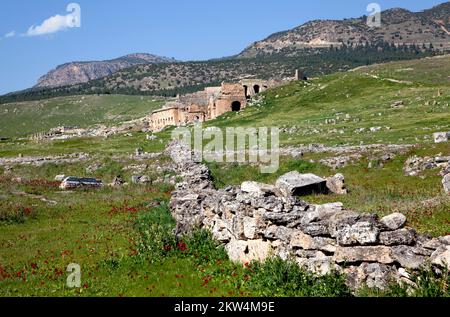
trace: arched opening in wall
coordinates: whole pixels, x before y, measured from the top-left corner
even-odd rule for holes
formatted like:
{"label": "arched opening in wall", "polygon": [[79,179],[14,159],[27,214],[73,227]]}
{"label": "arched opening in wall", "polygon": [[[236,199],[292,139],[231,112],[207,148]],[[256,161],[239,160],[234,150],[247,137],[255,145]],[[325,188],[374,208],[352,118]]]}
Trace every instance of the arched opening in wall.
{"label": "arched opening in wall", "polygon": [[255,94],[261,93],[260,92],[260,86],[258,85],[254,85],[253,89],[254,89]]}
{"label": "arched opening in wall", "polygon": [[194,121],[197,122],[201,119],[200,118],[199,116],[194,116]]}
{"label": "arched opening in wall", "polygon": [[241,110],[241,103],[238,101],[234,101],[232,104],[232,111],[236,112]]}
{"label": "arched opening in wall", "polygon": [[248,100],[250,97],[249,93],[248,92],[248,86],[246,85],[242,86],[244,87],[245,95]]}

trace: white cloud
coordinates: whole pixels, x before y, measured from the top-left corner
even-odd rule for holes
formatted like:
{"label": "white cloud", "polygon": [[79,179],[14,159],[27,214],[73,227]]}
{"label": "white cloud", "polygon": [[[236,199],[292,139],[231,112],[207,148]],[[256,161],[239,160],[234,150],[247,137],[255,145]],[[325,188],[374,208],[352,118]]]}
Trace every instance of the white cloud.
{"label": "white cloud", "polygon": [[61,31],[65,30],[71,27],[70,21],[67,16],[55,15],[45,20],[41,25],[35,26],[34,25],[29,28],[26,34],[28,36],[37,36],[55,33]]}
{"label": "white cloud", "polygon": [[6,34],[5,35],[4,37],[6,38],[10,38],[15,36],[16,34],[14,30]]}

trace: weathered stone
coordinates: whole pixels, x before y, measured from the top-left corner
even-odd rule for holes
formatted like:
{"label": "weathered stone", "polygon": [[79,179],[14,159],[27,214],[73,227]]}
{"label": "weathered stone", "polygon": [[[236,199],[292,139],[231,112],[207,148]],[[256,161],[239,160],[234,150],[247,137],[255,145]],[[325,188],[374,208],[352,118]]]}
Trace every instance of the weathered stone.
{"label": "weathered stone", "polygon": [[344,195],[348,193],[348,191],[346,188],[344,175],[340,174],[340,173],[326,179],[326,185],[329,191],[336,194],[340,195]]}
{"label": "weathered stone", "polygon": [[450,246],[446,245],[439,248],[432,254],[430,259],[432,264],[443,267],[445,267],[450,270]]}
{"label": "weathered stone", "polygon": [[241,186],[241,190],[244,192],[257,196],[263,196],[272,195],[274,194],[276,190],[275,186],[256,182],[249,181],[247,182],[243,182]]}
{"label": "weathered stone", "polygon": [[327,256],[321,251],[311,250],[307,250],[299,249],[295,251],[295,255],[300,258],[306,259],[311,258],[326,258]]}
{"label": "weathered stone", "polygon": [[450,133],[450,132],[438,132],[433,134],[433,138],[435,143],[442,143],[447,142],[449,141]]}
{"label": "weathered stone", "polygon": [[337,247],[334,256],[334,260],[338,263],[344,263],[373,262],[377,262],[385,264],[390,264],[394,262],[392,251],[389,247],[383,246],[359,246],[355,247]]}
{"label": "weathered stone", "polygon": [[352,225],[346,225],[338,230],[336,236],[338,244],[342,246],[363,245],[367,245],[374,244],[378,241],[379,230],[373,223],[369,222],[358,222]]}
{"label": "weathered stone", "polygon": [[299,227],[303,232],[312,236],[329,236],[328,224],[325,220],[324,222],[315,222],[307,225],[303,225]]}
{"label": "weathered stone", "polygon": [[146,184],[151,183],[151,181],[150,177],[146,176],[142,176],[142,178],[141,176],[138,183],[141,184]]}
{"label": "weathered stone", "polygon": [[407,269],[418,269],[425,264],[425,257],[423,256],[417,255],[412,247],[402,245],[400,246],[392,246],[392,253],[394,260],[398,263],[403,267]]}
{"label": "weathered stone", "polygon": [[219,217],[215,222],[213,227],[211,231],[212,231],[213,237],[219,241],[224,243],[229,242],[232,238],[233,240],[233,235],[230,229],[231,226],[221,219]]}
{"label": "weathered stone", "polygon": [[439,242],[445,245],[450,245],[450,235],[446,235],[448,236],[444,236],[439,238]]}
{"label": "weathered stone", "polygon": [[313,222],[321,221],[325,220],[329,218],[337,213],[341,212],[343,208],[343,204],[339,202],[335,203],[333,203],[321,205],[314,205],[311,209],[311,210],[305,213],[301,223],[305,225],[309,224]]}
{"label": "weathered stone", "polygon": [[394,213],[384,217],[379,222],[386,228],[390,230],[396,230],[402,228],[405,224],[407,219],[406,218],[403,214],[399,213]]}
{"label": "weathered stone", "polygon": [[139,183],[139,179],[143,176],[133,175],[132,178],[132,182],[133,184],[137,184]]}
{"label": "weathered stone", "polygon": [[450,194],[450,174],[448,174],[443,177],[442,182],[444,190],[447,194]]}
{"label": "weathered stone", "polygon": [[263,236],[268,239],[278,240],[289,243],[291,238],[292,230],[283,226],[279,226],[273,225],[271,226],[270,226],[264,231]]}
{"label": "weathered stone", "polygon": [[303,259],[305,258],[297,258],[296,263],[301,267],[311,272],[321,276],[326,275],[334,271],[339,271],[339,266],[333,262],[332,257],[328,257],[324,256],[326,257],[312,258]]}
{"label": "weathered stone", "polygon": [[244,230],[244,218],[243,218],[239,216],[235,216],[232,218],[231,225],[231,229],[235,238],[238,239],[245,239]]}
{"label": "weathered stone", "polygon": [[298,230],[293,233],[291,240],[291,246],[295,248],[301,248],[307,250],[319,250],[331,253],[335,252],[336,248],[336,244],[334,239],[321,237],[312,237]]}
{"label": "weathered stone", "polygon": [[422,243],[422,247],[428,249],[433,250],[433,251],[437,249],[442,246],[442,242],[438,239],[436,238],[434,238],[429,240],[424,243]]}
{"label": "weathered stone", "polygon": [[270,256],[272,251],[272,247],[270,242],[266,242],[262,240],[250,240],[246,241],[238,240],[233,240],[226,246],[226,250],[231,260],[235,262],[245,263],[249,263],[255,260],[261,262],[265,260]]}
{"label": "weathered stone", "polygon": [[295,171],[294,172],[290,172],[280,177],[276,182],[276,186],[284,196],[297,196],[308,195],[312,193],[327,193],[326,184],[326,180],[313,174],[301,174]]}
{"label": "weathered stone", "polygon": [[413,229],[401,229],[393,231],[389,231],[381,232],[379,237],[380,241],[381,244],[388,245],[388,246],[395,245],[410,245],[414,243],[415,241],[416,233]]}
{"label": "weathered stone", "polygon": [[333,238],[337,236],[337,232],[342,228],[348,225],[352,225],[356,223],[361,216],[361,214],[351,211],[342,211],[344,212],[337,213],[330,217],[328,221],[328,226],[329,232]]}
{"label": "weathered stone", "polygon": [[275,224],[281,225],[285,225],[299,220],[303,217],[304,213],[302,212],[281,213],[277,212],[265,212],[263,216],[264,219],[270,221]]}
{"label": "weathered stone", "polygon": [[256,219],[252,217],[244,217],[243,221],[243,225],[244,233],[245,238],[250,239],[255,239],[258,237],[259,229],[258,223],[257,219]]}
{"label": "weathered stone", "polygon": [[369,288],[373,288],[384,289],[389,286],[392,281],[396,278],[397,274],[396,270],[390,266],[378,263],[363,263],[359,266],[353,266],[348,268],[343,271],[347,273],[346,282],[351,288],[356,289],[360,288],[363,286],[368,286]]}

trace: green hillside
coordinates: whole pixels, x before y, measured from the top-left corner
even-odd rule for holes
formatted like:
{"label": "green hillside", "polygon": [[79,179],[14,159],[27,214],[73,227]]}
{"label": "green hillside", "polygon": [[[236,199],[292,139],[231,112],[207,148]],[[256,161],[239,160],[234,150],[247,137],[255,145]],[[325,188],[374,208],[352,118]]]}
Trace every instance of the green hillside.
{"label": "green hillside", "polygon": [[[281,138],[284,145],[319,143],[330,145],[355,144],[362,142],[366,144],[381,143],[405,143],[430,142],[432,132],[450,131],[450,56],[421,60],[397,62],[360,68],[354,71],[329,75],[306,82],[296,82],[268,91],[264,96],[264,101],[258,106],[250,107],[239,113],[229,113],[214,121],[210,121],[207,125],[223,127],[232,126],[266,127],[274,126],[286,128],[290,133],[282,133]],[[369,129],[381,127],[380,131],[373,132]]]}
{"label": "green hillside", "polygon": [[4,104],[0,105],[0,137],[19,137],[26,136],[33,133],[47,131],[51,128],[61,125],[85,127],[100,123],[107,124],[111,124],[134,119],[145,116],[161,106],[164,101],[150,97],[115,95],[87,95],[85,96],[79,96],[61,97],[44,100]]}

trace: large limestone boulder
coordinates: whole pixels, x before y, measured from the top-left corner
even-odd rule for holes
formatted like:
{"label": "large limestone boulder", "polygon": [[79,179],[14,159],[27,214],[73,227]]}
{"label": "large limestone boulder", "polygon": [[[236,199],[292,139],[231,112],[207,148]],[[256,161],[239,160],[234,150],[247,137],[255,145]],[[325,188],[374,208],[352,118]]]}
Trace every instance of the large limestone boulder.
{"label": "large limestone boulder", "polygon": [[231,260],[235,262],[245,263],[249,263],[255,260],[256,261],[264,262],[268,257],[270,257],[273,251],[271,243],[266,241],[260,240],[250,240],[246,241],[240,240],[232,240],[225,248]]}
{"label": "large limestone boulder", "polygon": [[256,182],[250,181],[246,181],[241,184],[241,190],[246,193],[261,197],[262,196],[266,196],[274,194],[276,189],[275,186]]}
{"label": "large limestone boulder", "polygon": [[382,218],[380,222],[385,228],[391,230],[395,230],[399,229],[403,227],[407,220],[406,216],[400,213],[394,213],[392,214]]}
{"label": "large limestone boulder", "polygon": [[340,195],[344,195],[348,194],[348,191],[345,184],[345,179],[344,175],[339,173],[331,177],[327,178],[326,183],[327,189],[333,193]]}
{"label": "large limestone boulder", "polygon": [[384,246],[358,246],[356,247],[337,247],[334,256],[334,261],[338,263],[348,263],[371,262],[376,262],[384,264],[393,264],[394,260],[391,248]]}
{"label": "large limestone boulder", "polygon": [[426,261],[426,257],[419,255],[415,253],[415,249],[411,247],[403,245],[398,246],[394,246],[391,248],[392,252],[392,256],[395,261],[400,264],[403,268],[410,269],[418,269],[424,265]]}
{"label": "large limestone boulder", "polygon": [[282,176],[277,180],[275,185],[280,191],[283,195],[288,196],[299,196],[308,195],[314,193],[327,193],[326,180],[313,174],[301,174],[296,171],[292,171]]}
{"label": "large limestone boulder", "polygon": [[416,237],[416,233],[413,229],[406,229],[401,229],[393,231],[386,231],[381,233],[379,239],[380,237],[380,243],[386,245],[390,246],[395,245],[410,245],[414,243]]}
{"label": "large limestone boulder", "polygon": [[432,264],[436,265],[450,269],[450,245],[446,245],[439,248],[433,253],[430,259]]}
{"label": "large limestone boulder", "polygon": [[297,230],[292,236],[291,241],[291,246],[295,248],[300,248],[306,250],[318,250],[327,252],[331,253],[335,252],[337,246],[335,240],[330,238],[320,237],[313,237],[303,233],[303,232]]}
{"label": "large limestone boulder", "polygon": [[444,190],[447,194],[450,194],[450,174],[448,174],[444,176],[442,182]]}
{"label": "large limestone boulder", "polygon": [[361,221],[363,222],[358,222],[352,225],[346,225],[338,230],[336,235],[337,241],[341,246],[364,245],[369,245],[374,244],[378,241],[379,229],[372,222],[366,221]]}

